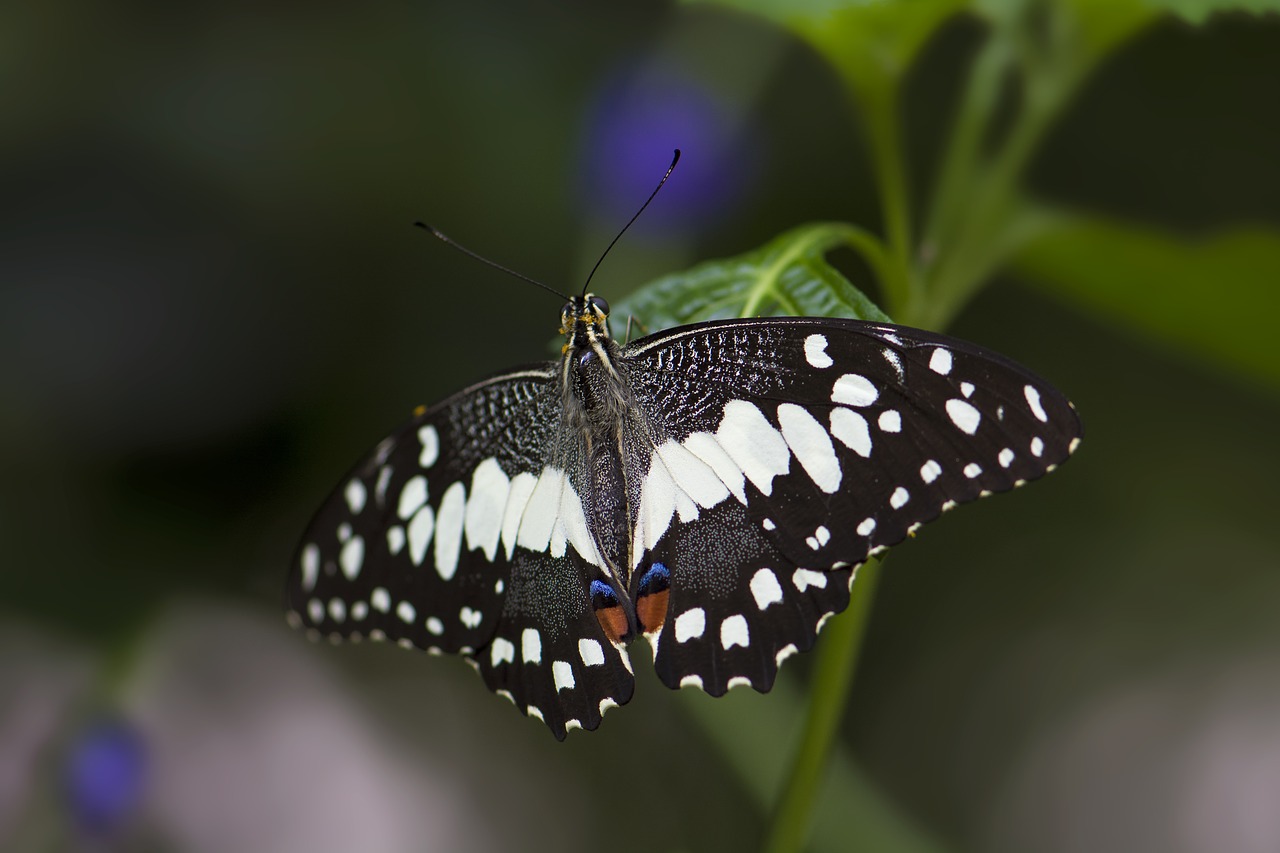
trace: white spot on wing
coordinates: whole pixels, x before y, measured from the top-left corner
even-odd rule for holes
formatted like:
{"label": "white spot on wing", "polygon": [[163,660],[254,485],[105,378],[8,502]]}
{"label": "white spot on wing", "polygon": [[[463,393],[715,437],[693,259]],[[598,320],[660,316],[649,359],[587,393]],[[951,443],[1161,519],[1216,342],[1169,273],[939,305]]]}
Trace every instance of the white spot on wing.
{"label": "white spot on wing", "polygon": [[878,424],[881,430],[892,433],[897,433],[901,432],[902,426],[901,415],[897,410],[887,409],[880,413],[878,420]]}
{"label": "white spot on wing", "polygon": [[677,486],[696,503],[703,508],[711,508],[726,499],[731,492],[713,468],[682,444],[669,440],[657,447],[656,454],[666,466]]}
{"label": "white spot on wing", "polygon": [[897,487],[891,495],[889,500],[890,504],[894,509],[898,509],[905,505],[909,500],[909,494],[905,488],[901,487]]}
{"label": "white spot on wing", "polygon": [[847,447],[854,451],[864,458],[869,458],[872,447],[868,423],[862,415],[847,408],[837,407],[830,413],[831,434]]}
{"label": "white spot on wing", "polygon": [[401,491],[398,503],[397,514],[402,520],[406,520],[413,516],[426,501],[428,496],[427,479],[420,475],[416,475],[406,482]]}
{"label": "white spot on wing", "polygon": [[437,461],[439,453],[439,439],[438,434],[434,426],[428,424],[419,428],[418,435],[422,449],[419,458],[419,465],[425,469],[430,468]]}
{"label": "white spot on wing", "polygon": [[815,333],[808,336],[805,341],[804,348],[806,359],[811,366],[821,369],[829,368],[834,363],[831,357],[825,352],[828,342],[824,335]]}
{"label": "white spot on wing", "polygon": [[801,406],[789,402],[779,405],[777,412],[783,438],[802,466],[819,489],[829,494],[838,490],[842,477],[842,471],[827,431]]}
{"label": "white spot on wing", "polygon": [[333,621],[341,623],[345,621],[346,615],[346,606],[343,600],[335,597],[330,600],[329,605],[329,613]]}
{"label": "white spot on wing", "polygon": [[380,469],[375,487],[375,498],[379,507],[385,505],[386,491],[390,482],[392,474],[392,470],[390,466],[383,465]]}
{"label": "white spot on wing", "polygon": [[382,587],[378,587],[373,590],[370,596],[370,603],[373,608],[383,613],[387,613],[390,609],[391,601],[388,591]]}
{"label": "white spot on wing", "polygon": [[511,481],[506,505],[504,511],[501,532],[501,539],[508,558],[510,560],[516,545],[519,531],[524,513],[537,482],[537,477],[530,473],[525,472],[516,475]]}
{"label": "white spot on wing", "polygon": [[571,665],[566,661],[561,661],[557,660],[552,662],[552,670],[554,683],[557,691],[569,689],[573,689],[576,683]]}
{"label": "white spot on wing", "polygon": [[444,624],[438,617],[432,616],[427,619],[425,623],[428,632],[435,636],[439,636],[443,634],[444,630]]}
{"label": "white spot on wing", "polygon": [[750,641],[748,624],[744,616],[740,614],[735,614],[723,620],[720,630],[720,637],[722,648],[727,650],[735,646],[747,647]]}
{"label": "white spot on wing", "polygon": [[356,621],[362,621],[367,617],[369,608],[367,603],[363,601],[357,601],[353,603],[350,612],[351,618]]}
{"label": "white spot on wing", "polygon": [[980,412],[972,405],[966,401],[958,398],[948,399],[945,405],[946,412],[957,428],[970,435],[976,434],[981,418]]}
{"label": "white spot on wing", "polygon": [[547,467],[541,472],[525,506],[516,543],[535,552],[540,552],[548,550],[560,503],[560,499],[565,483],[564,472],[554,467]]}
{"label": "white spot on wing", "polygon": [[354,536],[343,545],[339,557],[339,563],[345,576],[350,580],[355,580],[359,573],[363,564],[364,554],[364,539],[360,536]]}
{"label": "white spot on wing", "polygon": [[765,496],[771,495],[773,478],[788,473],[790,466],[790,452],[784,438],[769,422],[755,405],[743,400],[732,400],[725,405],[721,422],[716,434],[716,440],[737,466]]}
{"label": "white spot on wing", "polygon": [[974,385],[969,382],[962,382],[960,386],[962,394],[966,398],[970,398],[976,389]]}
{"label": "white spot on wing", "polygon": [[952,355],[950,351],[944,348],[939,347],[934,349],[930,359],[929,366],[933,371],[942,375],[946,375],[950,373],[953,363]]}
{"label": "white spot on wing", "polygon": [[580,556],[589,563],[599,566],[601,561],[588,528],[582,503],[573,486],[566,478],[561,494],[559,511],[551,542],[551,554],[556,557],[563,557],[566,541],[571,544]]}
{"label": "white spot on wing", "polygon": [[500,466],[495,458],[489,457],[481,462],[473,472],[470,494],[467,500],[464,524],[467,547],[472,550],[482,550],[487,560],[493,562],[501,533],[502,524],[510,486],[510,480]]}
{"label": "white spot on wing", "polygon": [[309,592],[313,590],[318,577],[320,558],[319,548],[314,544],[307,544],[302,551],[300,559],[302,574],[301,582],[304,591]]}
{"label": "white spot on wing", "polygon": [[447,581],[452,579],[457,570],[462,541],[465,509],[466,494],[464,485],[459,481],[450,485],[443,495],[436,517],[435,546],[435,567],[440,577]]}
{"label": "white spot on wing", "polygon": [[352,514],[357,515],[362,511],[366,503],[367,497],[367,490],[363,482],[358,479],[353,479],[347,484],[344,494],[345,499]]}
{"label": "white spot on wing", "polygon": [[695,432],[686,437],[682,445],[703,462],[708,465],[729,491],[742,503],[746,503],[745,488],[745,477],[743,472],[719,443],[713,434],[706,432]]}
{"label": "white spot on wing", "polygon": [[397,605],[396,612],[397,616],[403,621],[408,624],[412,624],[416,616],[416,610],[410,601],[402,601]]}
{"label": "white spot on wing", "polygon": [[430,506],[423,506],[413,517],[408,526],[409,555],[414,565],[421,565],[425,556],[426,550],[435,528],[435,514]]}
{"label": "white spot on wing", "polygon": [[824,573],[802,568],[797,568],[792,577],[792,582],[798,591],[803,593],[807,588],[812,587],[821,589],[825,589],[827,584],[827,578]]}
{"label": "white spot on wing", "polygon": [[931,459],[923,464],[920,470],[920,475],[923,482],[927,484],[931,484],[941,475],[942,471],[941,465],[935,460]]}
{"label": "white spot on wing", "polygon": [[1015,454],[1010,448],[1006,447],[999,452],[998,457],[999,464],[1004,468],[1008,468],[1011,464],[1014,458]]}
{"label": "white spot on wing", "polygon": [[860,522],[856,529],[857,534],[864,537],[869,537],[876,527],[876,522],[874,518],[869,517]]}
{"label": "white spot on wing", "polygon": [[692,639],[701,638],[705,630],[705,611],[701,608],[693,608],[686,611],[676,618],[674,626],[675,637],[677,642],[684,643]]}
{"label": "white spot on wing", "polygon": [[522,633],[521,642],[522,660],[527,663],[541,664],[541,641],[540,634],[536,628],[525,628]]}
{"label": "white spot on wing", "polygon": [[866,378],[857,374],[844,374],[834,382],[831,397],[833,402],[862,407],[870,405],[878,399],[879,393],[875,386]]}
{"label": "white spot on wing", "polygon": [[1048,423],[1048,416],[1043,407],[1040,394],[1036,388],[1029,384],[1024,387],[1024,394],[1031,410],[1035,417],[1042,422]]}
{"label": "white spot on wing", "polygon": [[1044,448],[1044,443],[1039,436],[1033,438],[1030,444],[1031,453],[1038,458],[1043,454]]}
{"label": "white spot on wing", "polygon": [[894,350],[886,347],[881,353],[894,370],[900,383],[905,380],[905,372],[900,355]]}
{"label": "white spot on wing", "polygon": [[773,571],[768,568],[761,568],[753,576],[749,584],[750,589],[758,608],[763,611],[770,605],[783,600],[782,590],[777,578]]}
{"label": "white spot on wing", "polygon": [[982,472],[981,466],[976,463],[968,463],[963,470],[964,475],[969,479],[973,479],[979,476]]}
{"label": "white spot on wing", "polygon": [[650,468],[643,481],[633,536],[633,568],[639,565],[645,552],[653,548],[666,531],[676,511],[676,485],[667,468],[655,453],[651,459]]}
{"label": "white spot on wing", "polygon": [[398,525],[393,525],[387,529],[387,544],[389,553],[394,556],[398,554],[403,548],[406,543],[406,538],[405,529]]}
{"label": "white spot on wing", "polygon": [[824,526],[819,526],[815,531],[815,537],[820,544],[824,546],[830,541],[831,535],[829,529]]}
{"label": "white spot on wing", "polygon": [[490,648],[490,663],[492,668],[496,668],[501,664],[505,662],[514,662],[515,648],[513,643],[506,639],[501,637],[497,637],[493,641]]}
{"label": "white spot on wing", "polygon": [[324,620],[325,614],[325,607],[323,602],[315,598],[308,600],[308,615],[313,623],[318,623]]}
{"label": "white spot on wing", "polygon": [[585,666],[596,666],[605,664],[605,659],[602,647],[598,641],[588,638],[581,638],[578,643],[579,654],[582,661]]}
{"label": "white spot on wing", "polygon": [[482,612],[474,609],[468,606],[463,606],[459,613],[459,619],[465,627],[473,629],[479,626],[482,620]]}

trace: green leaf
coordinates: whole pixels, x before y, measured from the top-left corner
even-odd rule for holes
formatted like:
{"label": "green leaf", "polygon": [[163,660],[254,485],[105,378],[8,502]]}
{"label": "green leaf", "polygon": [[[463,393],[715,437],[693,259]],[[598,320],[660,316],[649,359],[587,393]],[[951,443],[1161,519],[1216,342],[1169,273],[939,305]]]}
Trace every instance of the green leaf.
{"label": "green leaf", "polygon": [[888,322],[887,315],[826,261],[825,253],[846,246],[860,251],[874,271],[883,264],[883,248],[877,239],[855,226],[842,223],[817,223],[796,227],[755,250],[734,257],[702,263],[686,271],[658,278],[613,307],[614,326],[629,316],[640,322],[642,329],[655,330],[704,320],[771,315],[808,315],[852,318]]}
{"label": "green leaf", "polygon": [[1280,388],[1280,348],[1275,345],[1274,318],[1280,314],[1280,229],[1242,226],[1197,239],[1176,236],[1147,226],[1080,215],[1060,214],[1059,223],[1028,242],[1013,261],[1013,272],[1099,316],[1136,331],[1151,340],[1174,347]]}
{"label": "green leaf", "polygon": [[1276,0],[1144,0],[1151,6],[1180,17],[1192,24],[1202,24],[1212,15],[1219,12],[1244,12],[1258,14],[1269,12],[1280,12],[1280,2]]}
{"label": "green leaf", "polygon": [[942,23],[964,7],[967,0],[910,0],[906,3],[883,0],[713,0],[718,4],[761,15],[786,27],[812,44],[864,96],[874,96],[886,87],[893,87],[909,69],[921,47]]}

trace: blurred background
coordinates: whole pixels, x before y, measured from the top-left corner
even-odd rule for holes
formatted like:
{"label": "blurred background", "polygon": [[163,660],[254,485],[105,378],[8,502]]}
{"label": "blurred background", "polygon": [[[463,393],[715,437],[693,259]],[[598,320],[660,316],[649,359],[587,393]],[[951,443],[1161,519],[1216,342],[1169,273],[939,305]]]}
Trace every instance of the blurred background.
{"label": "blurred background", "polygon": [[[659,274],[750,249],[798,223],[832,218],[881,229],[863,122],[831,68],[806,41],[765,20],[716,6],[657,3],[106,4],[64,0],[0,6],[0,850],[749,850],[767,822],[749,757],[788,738],[796,719],[773,725],[785,697],[673,693],[639,671],[636,698],[597,731],[557,742],[489,693],[464,663],[381,647],[313,645],[285,627],[280,597],[297,535],[344,469],[410,412],[487,373],[549,355],[560,303],[451,251],[410,226],[423,218],[480,252],[562,289],[574,288],[680,147],[685,156],[672,182],[601,268],[593,287],[613,300]],[[1167,282],[1106,254],[1050,245],[1013,259],[948,330],[1023,361],[1074,397],[1088,428],[1082,452],[1049,480],[951,515],[896,551],[885,569],[833,779],[857,780],[824,803],[815,849],[978,851],[1274,851],[1280,848],[1280,537],[1276,508],[1280,382],[1273,327],[1280,268],[1280,17],[1224,13],[1199,24],[1161,16],[1107,53],[1029,159],[1024,188],[1057,207],[1130,224],[1172,253]],[[989,30],[978,16],[957,13],[930,35],[904,80],[904,155],[919,193],[935,173],[966,70]],[[784,690],[803,691],[811,663],[801,658],[783,672]],[[845,795],[874,814],[839,825]],[[1091,298],[1072,288],[1083,279],[1104,280]]]}

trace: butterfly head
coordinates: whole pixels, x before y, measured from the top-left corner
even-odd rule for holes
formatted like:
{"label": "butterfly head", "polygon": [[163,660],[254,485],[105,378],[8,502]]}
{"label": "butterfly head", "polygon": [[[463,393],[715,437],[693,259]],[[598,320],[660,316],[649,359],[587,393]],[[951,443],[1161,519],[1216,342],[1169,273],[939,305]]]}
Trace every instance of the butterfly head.
{"label": "butterfly head", "polygon": [[562,307],[560,332],[567,336],[565,350],[573,348],[577,345],[589,346],[593,341],[610,338],[608,323],[609,305],[604,298],[589,293],[573,297]]}

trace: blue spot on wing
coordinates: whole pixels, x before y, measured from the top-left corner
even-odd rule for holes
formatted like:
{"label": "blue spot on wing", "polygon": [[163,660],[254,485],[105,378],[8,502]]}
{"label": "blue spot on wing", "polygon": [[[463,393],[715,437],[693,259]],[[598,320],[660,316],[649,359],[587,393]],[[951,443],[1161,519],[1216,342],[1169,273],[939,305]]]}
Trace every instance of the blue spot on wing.
{"label": "blue spot on wing", "polygon": [[654,563],[641,577],[638,588],[638,595],[652,594],[669,588],[670,582],[670,572],[663,563]]}

